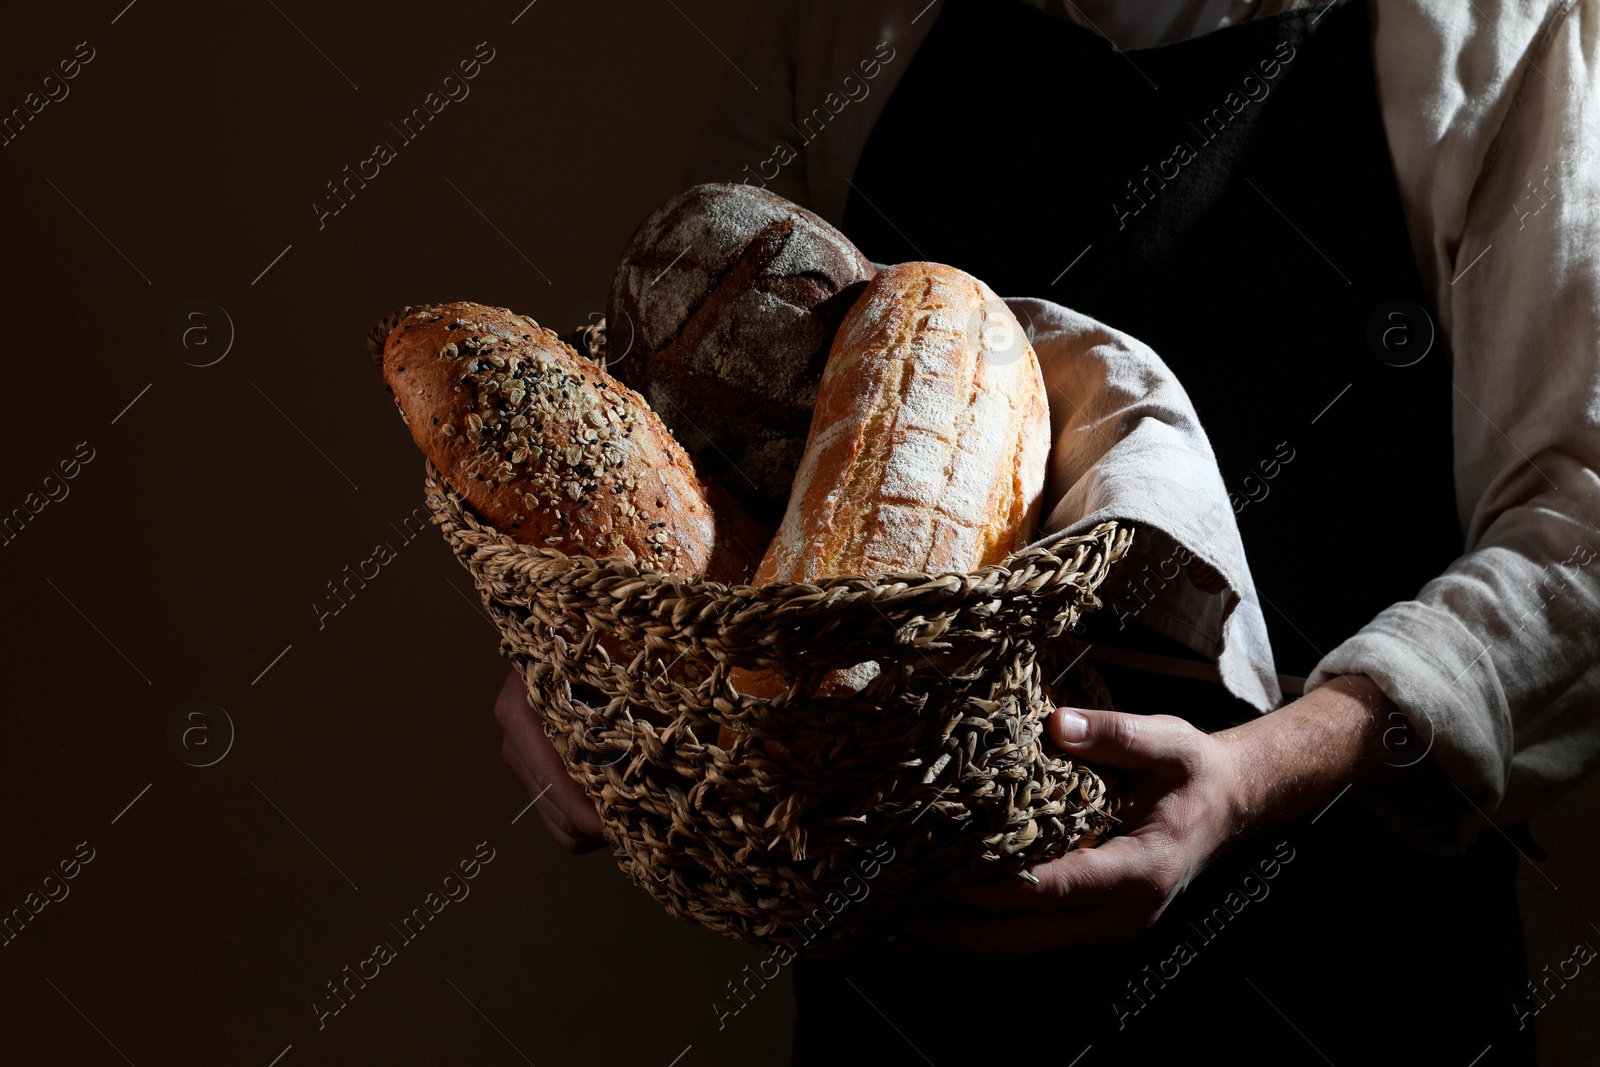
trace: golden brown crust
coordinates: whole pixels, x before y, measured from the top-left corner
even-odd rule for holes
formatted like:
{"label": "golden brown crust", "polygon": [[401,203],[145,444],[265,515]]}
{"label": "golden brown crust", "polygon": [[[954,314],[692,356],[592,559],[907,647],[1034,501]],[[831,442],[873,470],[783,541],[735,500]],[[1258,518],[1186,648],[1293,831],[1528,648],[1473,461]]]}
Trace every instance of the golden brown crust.
{"label": "golden brown crust", "polygon": [[[950,266],[912,262],[879,272],[841,322],[823,375],[811,429],[785,517],[757,571],[755,584],[898,572],[967,572],[999,561],[1031,539],[1037,524],[1050,442],[1049,413],[1041,370],[1024,332],[1003,302],[981,281]],[[774,672],[736,669],[731,676],[734,689],[769,699],[786,688]],[[818,692],[859,689],[875,672],[875,666],[862,665],[828,675]],[[733,742],[726,727],[718,736],[722,748]]]}
{"label": "golden brown crust", "polygon": [[997,562],[1031,538],[1038,518],[1050,436],[1045,387],[1035,354],[1008,308],[982,282],[950,266],[915,262],[896,265],[876,275],[841,324],[820,386],[817,407],[787,513],[757,573],[757,582],[895,572],[964,572]]}
{"label": "golden brown crust", "polygon": [[502,308],[452,302],[410,313],[389,332],[383,355],[383,373],[415,441],[448,482],[482,518],[517,541],[593,557],[619,556],[644,568],[727,582],[745,581],[764,542],[754,524],[715,487],[703,483],[686,454],[639,395],[610,377],[531,319]]}

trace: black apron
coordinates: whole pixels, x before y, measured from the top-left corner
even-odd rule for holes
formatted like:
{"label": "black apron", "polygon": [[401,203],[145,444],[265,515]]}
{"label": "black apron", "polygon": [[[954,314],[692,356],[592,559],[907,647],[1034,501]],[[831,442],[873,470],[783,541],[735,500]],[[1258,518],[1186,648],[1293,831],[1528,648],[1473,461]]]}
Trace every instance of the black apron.
{"label": "black apron", "polygon": [[[1145,341],[1173,368],[1194,402],[1230,490],[1280,672],[1300,675],[1389,604],[1411,598],[1462,551],[1453,490],[1450,353],[1433,331],[1395,183],[1374,87],[1367,11],[1360,1],[1258,19],[1160,48],[1121,52],[1074,24],[1007,0],[947,0],[864,148],[841,228],[872,261],[936,260],[970,271],[1003,295],[1050,298]],[[1491,1044],[1494,1063],[1533,1062],[1532,1023],[1515,1006],[1528,998],[1514,883],[1517,853],[1495,833],[1459,856],[1428,856],[1402,843],[1352,795],[1327,810],[1230,852],[1195,880],[1152,929],[1133,942],[1031,958],[905,957],[873,948],[830,963],[797,962],[795,1063],[958,1064],[1030,1055],[1143,1064],[1215,1052],[1234,1064],[1469,1062]],[[1177,714],[1213,730],[1254,714],[1217,687],[1102,667],[1122,709]],[[1117,616],[1140,602],[1112,575],[1096,638],[1116,642]]]}

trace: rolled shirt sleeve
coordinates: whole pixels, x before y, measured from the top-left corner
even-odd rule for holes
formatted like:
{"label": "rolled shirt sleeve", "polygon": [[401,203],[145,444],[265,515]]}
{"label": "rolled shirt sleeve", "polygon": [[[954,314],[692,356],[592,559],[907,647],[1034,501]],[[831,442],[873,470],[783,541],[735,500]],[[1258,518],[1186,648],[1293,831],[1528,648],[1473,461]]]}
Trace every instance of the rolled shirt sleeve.
{"label": "rolled shirt sleeve", "polygon": [[1324,658],[1308,680],[1312,686],[1339,674],[1363,674],[1373,679],[1408,718],[1415,735],[1478,811],[1459,804],[1460,819],[1423,827],[1406,811],[1384,812],[1417,843],[1459,848],[1493,823],[1519,823],[1549,806],[1600,763],[1600,392],[1600,47],[1600,13],[1593,4],[1557,4],[1528,40],[1525,55],[1506,57],[1505,110],[1465,191],[1459,237],[1433,235],[1450,260],[1439,264],[1437,287],[1454,357],[1455,484],[1467,551],[1411,600],[1394,604]]}

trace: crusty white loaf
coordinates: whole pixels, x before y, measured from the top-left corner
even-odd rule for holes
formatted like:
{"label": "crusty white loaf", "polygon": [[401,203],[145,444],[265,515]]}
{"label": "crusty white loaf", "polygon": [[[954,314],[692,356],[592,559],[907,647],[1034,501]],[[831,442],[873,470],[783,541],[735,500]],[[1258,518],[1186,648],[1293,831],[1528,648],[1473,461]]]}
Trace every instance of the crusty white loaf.
{"label": "crusty white loaf", "polygon": [[700,477],[686,454],[638,394],[607,375],[530,318],[474,303],[449,303],[411,312],[388,333],[383,352],[383,373],[416,442],[448,482],[481,517],[516,540],[579,555],[623,557],[643,568],[732,583],[746,580],[767,538],[719,486]]}
{"label": "crusty white loaf", "polygon": [[[983,282],[947,265],[913,262],[878,273],[843,320],[822,378],[808,441],[785,516],[756,573],[755,584],[898,572],[966,572],[999,561],[1032,538],[1039,512],[1051,435],[1045,388],[1035,353],[1010,311]],[[742,692],[769,697],[783,687],[770,672],[735,671],[732,682]],[[857,670],[832,679],[832,687],[863,682],[871,673]]]}
{"label": "crusty white loaf", "polygon": [[1048,405],[1038,360],[1012,314],[984,283],[950,266],[913,261],[884,270],[868,286],[841,325],[821,382],[816,411],[787,512],[757,572],[757,582],[908,572],[968,571],[998,561],[1031,538],[1036,526],[1050,442]]}

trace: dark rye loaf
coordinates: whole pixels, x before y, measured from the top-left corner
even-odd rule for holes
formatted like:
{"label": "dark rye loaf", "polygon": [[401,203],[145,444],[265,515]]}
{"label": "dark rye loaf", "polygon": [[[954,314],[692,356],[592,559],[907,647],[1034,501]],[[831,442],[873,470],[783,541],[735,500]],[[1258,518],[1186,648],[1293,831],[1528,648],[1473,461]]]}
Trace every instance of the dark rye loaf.
{"label": "dark rye loaf", "polygon": [[608,353],[608,370],[642,394],[675,436],[753,515],[771,525],[782,517],[805,445],[819,383],[836,328],[874,269],[842,234],[815,214],[763,189],[743,184],[706,184],[685,190],[644,221],[630,240],[614,282],[606,321],[614,350],[631,336],[628,348]]}

